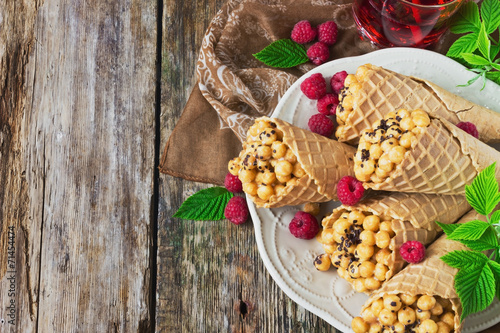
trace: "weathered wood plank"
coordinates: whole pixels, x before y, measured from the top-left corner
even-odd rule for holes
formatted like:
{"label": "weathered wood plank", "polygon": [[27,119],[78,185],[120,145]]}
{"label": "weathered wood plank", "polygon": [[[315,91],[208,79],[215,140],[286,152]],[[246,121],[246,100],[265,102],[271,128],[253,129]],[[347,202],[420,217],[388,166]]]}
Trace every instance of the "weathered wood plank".
{"label": "weathered wood plank", "polygon": [[[336,332],[330,325],[291,301],[277,286],[267,272],[259,255],[251,222],[241,226],[234,226],[226,221],[208,222],[183,221],[172,217],[182,202],[191,194],[210,185],[191,182],[163,175],[160,179],[157,302],[157,332]],[[167,0],[164,6],[162,58],[161,147],[165,144],[179,117],[195,81],[195,65],[202,39],[209,22],[224,2],[219,0],[183,2]]]}
{"label": "weathered wood plank", "polygon": [[[19,72],[23,104],[16,105],[14,98],[0,114],[11,114],[14,106],[20,108],[14,120],[19,122],[19,135],[13,135],[2,127],[2,134],[21,148],[12,151],[14,163],[6,169],[2,161],[2,174],[11,174],[24,181],[24,194],[19,191],[3,196],[2,211],[10,215],[9,219],[25,221],[26,228],[17,228],[16,250],[19,264],[31,269],[31,275],[20,276],[17,280],[21,294],[16,300],[18,308],[23,309],[21,302],[28,303],[31,287],[37,304],[31,316],[19,312],[14,332],[86,332],[145,332],[150,330],[150,240],[155,138],[155,78],[157,1],[121,1],[47,0],[39,6],[34,25],[35,37],[30,48],[20,49],[26,55],[25,72]],[[20,21],[25,19],[20,10],[25,4],[9,0],[13,5],[9,15]],[[8,211],[9,206],[26,214],[22,217]]]}

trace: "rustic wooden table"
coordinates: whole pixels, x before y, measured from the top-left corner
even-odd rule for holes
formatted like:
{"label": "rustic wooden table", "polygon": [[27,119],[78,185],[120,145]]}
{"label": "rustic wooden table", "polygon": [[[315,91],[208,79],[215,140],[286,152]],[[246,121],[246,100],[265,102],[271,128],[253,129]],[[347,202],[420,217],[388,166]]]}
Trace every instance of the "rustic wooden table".
{"label": "rustic wooden table", "polygon": [[[204,32],[214,14],[223,4],[222,0],[189,1],[159,0],[104,1],[46,0],[25,1],[2,0],[0,7],[0,332],[336,332],[327,323],[294,303],[279,289],[267,272],[257,250],[251,222],[238,227],[224,222],[193,222],[172,218],[173,213],[190,194],[209,186],[159,174],[157,168],[161,151],[177,120],[195,82],[195,63]],[[500,332],[499,325],[487,332]]]}

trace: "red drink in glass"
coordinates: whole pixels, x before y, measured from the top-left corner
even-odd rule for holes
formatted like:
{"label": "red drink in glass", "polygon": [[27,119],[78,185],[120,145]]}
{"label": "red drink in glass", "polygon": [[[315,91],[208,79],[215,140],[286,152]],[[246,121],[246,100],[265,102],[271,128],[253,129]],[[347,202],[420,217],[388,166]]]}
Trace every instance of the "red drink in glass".
{"label": "red drink in glass", "polygon": [[380,47],[404,46],[411,47],[419,47],[424,48],[438,41],[440,37],[447,29],[447,21],[456,11],[464,0],[354,0],[353,5],[353,15],[358,28],[362,35]]}

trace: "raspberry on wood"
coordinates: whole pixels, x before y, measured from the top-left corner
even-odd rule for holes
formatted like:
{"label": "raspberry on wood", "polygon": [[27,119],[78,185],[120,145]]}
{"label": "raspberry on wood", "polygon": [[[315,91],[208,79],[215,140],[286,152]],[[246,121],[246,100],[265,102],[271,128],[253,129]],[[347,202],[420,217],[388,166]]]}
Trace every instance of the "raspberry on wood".
{"label": "raspberry on wood", "polygon": [[416,263],[414,264],[421,262],[425,257],[425,248],[423,244],[418,241],[406,241],[400,248],[400,253],[403,259],[408,262],[411,263]]}
{"label": "raspberry on wood", "polygon": [[304,239],[310,239],[314,238],[320,229],[317,219],[312,215],[308,213],[302,211],[298,211],[290,222],[289,227],[290,232],[297,238]]}
{"label": "raspberry on wood", "polygon": [[230,192],[235,193],[239,193],[243,191],[242,184],[241,180],[235,175],[230,174],[232,173],[227,173],[224,183],[226,189]]}
{"label": "raspberry on wood", "polygon": [[319,42],[317,42],[308,48],[307,53],[308,58],[316,65],[320,65],[324,63],[329,59],[330,53],[328,46],[326,44]]}
{"label": "raspberry on wood", "polygon": [[363,197],[364,193],[364,188],[361,182],[354,177],[350,176],[345,176],[337,183],[337,196],[341,203],[345,205],[350,206],[354,205],[359,202],[359,200]]}
{"label": "raspberry on wood", "polygon": [[302,21],[297,22],[292,30],[291,35],[291,39],[297,43],[301,44],[305,44],[313,41],[316,37],[317,33],[317,29],[311,26],[310,22],[306,20],[302,20]]}
{"label": "raspberry on wood", "polygon": [[321,73],[316,73],[311,75],[302,82],[300,86],[301,91],[310,99],[316,100],[324,96],[327,92],[326,81]]}
{"label": "raspberry on wood", "polygon": [[247,221],[249,214],[248,207],[246,201],[243,197],[239,196],[235,196],[229,200],[225,208],[224,214],[227,219],[234,224],[238,225],[243,223]]}
{"label": "raspberry on wood", "polygon": [[318,26],[318,38],[319,42],[321,42],[327,45],[334,45],[337,40],[337,35],[338,31],[337,24],[333,21],[328,21],[323,23]]}

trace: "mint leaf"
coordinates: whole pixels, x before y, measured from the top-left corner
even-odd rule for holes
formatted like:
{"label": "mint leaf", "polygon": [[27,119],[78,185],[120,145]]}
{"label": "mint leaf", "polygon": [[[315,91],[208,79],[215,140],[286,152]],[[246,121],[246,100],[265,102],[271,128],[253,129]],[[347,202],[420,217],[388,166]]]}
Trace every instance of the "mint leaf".
{"label": "mint leaf", "polygon": [[500,70],[500,64],[494,63],[489,64],[495,69]]}
{"label": "mint leaf", "polygon": [[461,317],[461,321],[470,314],[484,310],[492,302],[495,295],[495,278],[490,267],[487,263],[490,260],[486,260],[480,266],[473,269],[463,269],[458,272],[455,277],[455,288],[462,304],[463,310]]}
{"label": "mint leaf", "polygon": [[489,215],[495,207],[500,201],[499,187],[495,177],[495,172],[496,162],[495,162],[477,174],[470,186],[469,184],[465,186],[466,198],[470,205],[480,214],[485,215]]}
{"label": "mint leaf", "polygon": [[495,277],[496,291],[496,295],[499,300],[500,300],[500,264],[494,261],[490,260],[488,263],[489,266],[493,273]]}
{"label": "mint leaf", "polygon": [[495,58],[498,54],[500,51],[500,44],[498,45],[492,45],[490,51],[490,59],[495,59]]}
{"label": "mint leaf", "polygon": [[479,9],[477,4],[471,1],[464,4],[462,6],[456,14],[455,14],[453,22],[451,23],[450,30],[452,33],[459,34],[470,32],[479,32],[480,27],[481,23],[479,15]]}
{"label": "mint leaf", "polygon": [[478,42],[478,33],[471,33],[473,34],[468,34],[461,37],[456,40],[451,46],[446,55],[453,58],[461,58],[463,53],[470,53],[474,52],[477,48]]}
{"label": "mint leaf", "polygon": [[289,39],[281,39],[272,43],[259,52],[252,55],[257,59],[267,65],[272,67],[285,68],[293,67],[309,61],[305,47]]}
{"label": "mint leaf", "polygon": [[478,266],[484,265],[484,263],[490,259],[482,253],[468,250],[456,250],[451,252],[450,252],[445,255],[440,257],[440,259],[450,266],[454,268],[461,269],[470,269],[474,268]]}
{"label": "mint leaf", "polygon": [[224,219],[224,210],[227,203],[233,196],[233,194],[223,187],[211,187],[213,188],[204,189],[197,192],[184,201],[177,212],[172,216],[174,217],[191,220],[198,220],[207,221],[212,220],[214,221]]}
{"label": "mint leaf", "polygon": [[494,211],[490,218],[490,224],[496,224],[500,223],[500,210],[496,210],[495,213]]}
{"label": "mint leaf", "polygon": [[491,250],[495,249],[499,247],[499,243],[497,235],[493,227],[489,226],[481,236],[481,237],[476,240],[459,240],[460,242],[468,247],[472,250],[479,251],[484,251]]}
{"label": "mint leaf", "polygon": [[481,16],[486,28],[486,33],[490,34],[496,30],[500,24],[500,2],[497,0],[484,0],[481,5]]}
{"label": "mint leaf", "polygon": [[489,224],[483,221],[478,220],[474,220],[463,224],[460,224],[458,228],[453,231],[451,235],[448,236],[448,239],[455,240],[476,240],[480,238],[483,234],[490,226]]}
{"label": "mint leaf", "polygon": [[461,56],[469,63],[473,65],[485,66],[490,64],[490,61],[481,56],[471,53],[462,53]]}
{"label": "mint leaf", "polygon": [[440,228],[444,231],[444,233],[448,236],[456,229],[461,225],[457,224],[446,224],[436,221],[436,222]]}
{"label": "mint leaf", "polygon": [[495,71],[493,72],[488,72],[486,73],[486,77],[492,81],[498,84],[500,84],[500,73],[499,71]]}
{"label": "mint leaf", "polygon": [[478,46],[479,50],[483,56],[487,59],[488,59],[488,63],[486,65],[490,63],[491,62],[489,58],[490,54],[491,42],[486,31],[486,28],[484,22],[482,22],[478,38]]}

